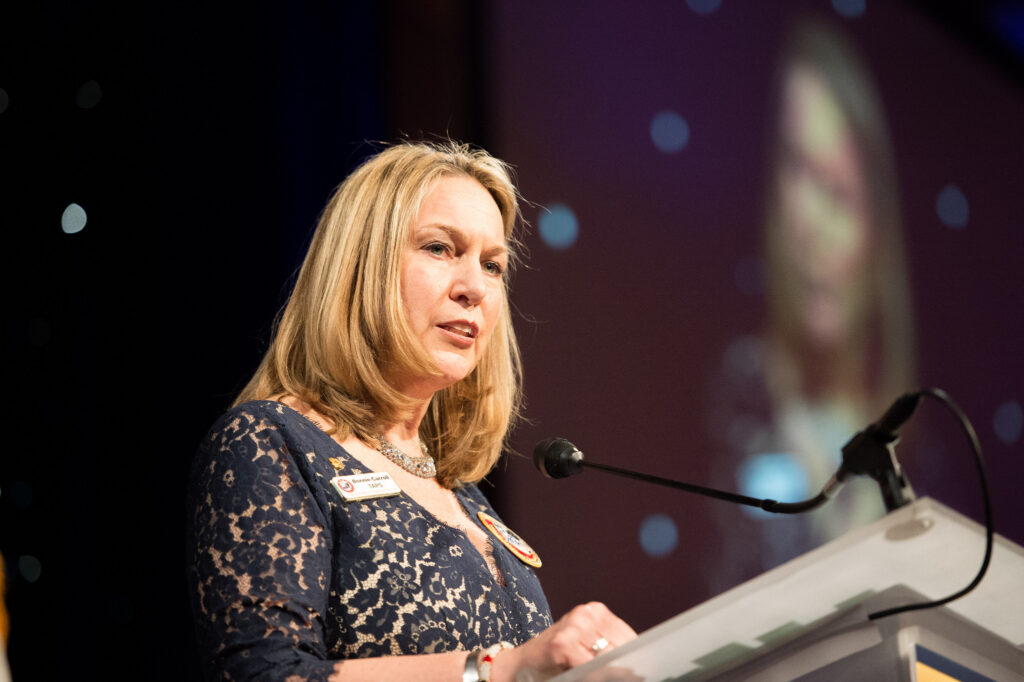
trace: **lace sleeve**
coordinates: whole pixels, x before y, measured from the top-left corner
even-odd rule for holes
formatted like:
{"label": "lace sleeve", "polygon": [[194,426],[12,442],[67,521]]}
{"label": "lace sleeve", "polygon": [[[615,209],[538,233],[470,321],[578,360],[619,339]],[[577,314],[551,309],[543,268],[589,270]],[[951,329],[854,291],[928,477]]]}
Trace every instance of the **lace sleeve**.
{"label": "lace sleeve", "polygon": [[207,679],[238,682],[244,680],[327,680],[334,666],[327,658],[322,618],[327,606],[331,548],[323,513],[316,503],[278,427],[257,411],[234,410],[220,420],[202,444],[193,467],[189,491],[189,577],[201,659]]}

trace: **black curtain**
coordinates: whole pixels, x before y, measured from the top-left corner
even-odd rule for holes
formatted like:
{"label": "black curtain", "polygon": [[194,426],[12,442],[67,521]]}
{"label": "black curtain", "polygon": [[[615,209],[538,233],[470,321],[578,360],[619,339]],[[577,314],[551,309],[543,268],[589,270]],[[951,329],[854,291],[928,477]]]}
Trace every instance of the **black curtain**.
{"label": "black curtain", "polygon": [[[477,11],[469,2],[272,4],[147,3],[123,5],[66,1],[0,9],[5,36],[0,45],[0,162],[5,178],[0,206],[6,255],[8,402],[4,423],[9,445],[0,466],[0,546],[4,558],[11,629],[7,652],[14,679],[186,680],[199,678],[185,581],[184,492],[192,453],[204,432],[240,389],[260,357],[319,214],[335,185],[382,141],[445,134],[486,144],[478,75],[482,63]],[[62,215],[71,203],[81,207],[86,227],[71,235],[62,230]]]}

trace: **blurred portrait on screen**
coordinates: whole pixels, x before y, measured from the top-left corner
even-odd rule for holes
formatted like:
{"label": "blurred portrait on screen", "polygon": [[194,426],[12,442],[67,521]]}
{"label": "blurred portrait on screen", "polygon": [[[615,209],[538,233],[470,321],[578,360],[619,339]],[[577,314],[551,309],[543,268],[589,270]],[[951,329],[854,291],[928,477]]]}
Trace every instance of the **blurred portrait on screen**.
{"label": "blurred portrait on screen", "polygon": [[[763,237],[764,307],[762,328],[732,342],[724,351],[721,370],[714,383],[711,424],[724,447],[717,481],[750,496],[795,501],[815,495],[840,465],[842,445],[883,411],[894,398],[913,387],[913,325],[904,252],[895,161],[881,101],[868,70],[849,39],[827,24],[805,19],[794,26],[783,47],[767,144]],[[885,511],[875,482],[866,479],[852,481],[825,507],[799,517],[771,516],[753,508],[746,514],[720,508],[725,540],[737,546],[722,550],[730,565],[719,574],[720,588],[756,574],[881,516]]]}

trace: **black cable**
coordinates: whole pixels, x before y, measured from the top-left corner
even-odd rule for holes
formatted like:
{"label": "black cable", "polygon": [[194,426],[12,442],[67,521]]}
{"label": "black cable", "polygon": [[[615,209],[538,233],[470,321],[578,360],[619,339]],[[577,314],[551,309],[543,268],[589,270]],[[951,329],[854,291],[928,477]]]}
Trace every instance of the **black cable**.
{"label": "black cable", "polygon": [[986,546],[983,561],[975,578],[963,589],[942,599],[911,604],[882,610],[869,614],[869,620],[874,620],[909,611],[939,607],[964,596],[973,590],[982,580],[988,569],[993,549],[994,527],[986,473],[979,440],[973,427],[963,410],[940,388],[921,389],[920,394],[929,396],[938,400],[954,413],[959,420],[974,453],[983,500],[986,534]]}

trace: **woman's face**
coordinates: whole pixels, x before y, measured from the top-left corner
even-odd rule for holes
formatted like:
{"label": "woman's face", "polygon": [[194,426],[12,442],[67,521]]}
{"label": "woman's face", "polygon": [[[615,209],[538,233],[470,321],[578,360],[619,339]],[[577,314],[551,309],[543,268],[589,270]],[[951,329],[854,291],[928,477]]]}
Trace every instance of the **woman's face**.
{"label": "woman's face", "polygon": [[475,180],[464,176],[449,176],[438,181],[424,199],[417,214],[411,221],[401,274],[401,296],[408,324],[440,371],[441,377],[396,377],[397,388],[408,395],[425,397],[466,377],[479,362],[505,304],[503,273],[509,262],[502,217],[497,205],[486,189]]}
{"label": "woman's face", "polygon": [[782,121],[783,157],[779,172],[780,220],[782,251],[792,288],[789,293],[804,335],[818,348],[835,346],[849,333],[859,312],[871,230],[869,206],[861,156],[846,118],[821,76],[810,67],[798,66],[790,70],[785,84]]}

